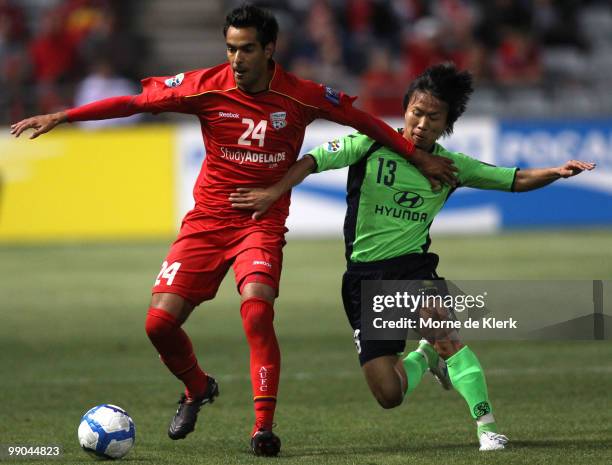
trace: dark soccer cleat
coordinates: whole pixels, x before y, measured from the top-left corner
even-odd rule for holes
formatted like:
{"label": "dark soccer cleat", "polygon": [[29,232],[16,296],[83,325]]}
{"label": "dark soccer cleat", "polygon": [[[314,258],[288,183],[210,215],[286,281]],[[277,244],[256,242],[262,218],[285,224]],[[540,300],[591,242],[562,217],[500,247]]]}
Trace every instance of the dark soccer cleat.
{"label": "dark soccer cleat", "polygon": [[281,446],[281,439],[271,431],[267,430],[260,430],[255,433],[251,439],[251,446],[253,453],[257,456],[276,456],[279,454]]}
{"label": "dark soccer cleat", "polygon": [[209,376],[207,388],[205,394],[200,398],[189,401],[183,392],[179,401],[179,406],[174,417],[171,422],[168,431],[168,436],[173,440],[183,439],[195,429],[195,425],[197,420],[197,416],[202,406],[209,403],[213,403],[215,398],[219,395],[219,390],[218,385],[215,379]]}

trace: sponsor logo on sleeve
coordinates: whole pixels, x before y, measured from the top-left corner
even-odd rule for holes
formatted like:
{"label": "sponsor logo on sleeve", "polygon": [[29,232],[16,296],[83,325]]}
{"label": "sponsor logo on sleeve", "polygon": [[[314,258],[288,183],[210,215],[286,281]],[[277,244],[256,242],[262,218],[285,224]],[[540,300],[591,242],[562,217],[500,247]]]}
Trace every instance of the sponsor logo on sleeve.
{"label": "sponsor logo on sleeve", "polygon": [[270,120],[274,129],[279,130],[287,126],[286,117],[286,112],[272,112],[274,113],[270,113]]}
{"label": "sponsor logo on sleeve", "polygon": [[165,80],[165,84],[167,87],[174,88],[180,86],[183,81],[185,76],[184,73],[180,73],[173,77]]}
{"label": "sponsor logo on sleeve", "polygon": [[339,105],[340,103],[340,93],[336,90],[326,85],[325,90],[325,98],[333,104],[335,105]]}
{"label": "sponsor logo on sleeve", "polygon": [[342,141],[338,139],[337,139],[330,141],[327,143],[326,150],[329,152],[334,153],[339,152],[342,148]]}

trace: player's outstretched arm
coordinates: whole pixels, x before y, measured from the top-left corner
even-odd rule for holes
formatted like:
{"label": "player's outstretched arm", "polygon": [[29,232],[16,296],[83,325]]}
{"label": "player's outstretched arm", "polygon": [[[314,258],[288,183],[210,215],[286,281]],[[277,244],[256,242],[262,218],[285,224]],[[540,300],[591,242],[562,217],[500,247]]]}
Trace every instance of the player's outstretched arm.
{"label": "player's outstretched arm", "polygon": [[233,208],[248,210],[253,210],[252,218],[256,220],[262,217],[272,204],[292,188],[300,183],[310,174],[315,170],[316,164],[313,158],[306,154],[305,156],[292,165],[283,178],[275,184],[267,188],[237,188],[235,192],[231,193],[229,199]]}
{"label": "player's outstretched arm", "polygon": [[590,171],[594,169],[596,165],[592,163],[575,160],[570,160],[563,165],[558,167],[545,168],[539,169],[531,169],[521,170],[517,172],[513,187],[515,192],[525,192],[543,187],[559,179],[575,176],[586,170]]}
{"label": "player's outstretched arm", "polygon": [[11,133],[18,137],[27,129],[35,129],[29,139],[34,139],[40,135],[50,131],[56,126],[65,122],[86,121],[125,117],[148,110],[145,97],[141,94],[136,96],[125,96],[113,97],[97,101],[81,106],[57,113],[37,116],[25,119],[11,126]]}
{"label": "player's outstretched arm", "polygon": [[19,137],[26,129],[34,129],[34,132],[30,135],[30,139],[34,139],[41,135],[50,131],[58,125],[67,121],[66,111],[51,114],[41,115],[28,118],[11,125],[11,129],[10,133],[17,137]]}

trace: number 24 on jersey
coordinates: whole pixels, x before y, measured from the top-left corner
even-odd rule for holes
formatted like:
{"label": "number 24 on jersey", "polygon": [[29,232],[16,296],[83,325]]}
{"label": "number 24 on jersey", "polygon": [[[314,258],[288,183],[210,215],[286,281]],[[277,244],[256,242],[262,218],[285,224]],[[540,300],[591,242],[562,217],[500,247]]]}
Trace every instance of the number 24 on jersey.
{"label": "number 24 on jersey", "polygon": [[267,129],[267,120],[262,120],[255,124],[254,120],[249,118],[243,118],[241,123],[247,125],[246,129],[243,133],[238,140],[238,144],[242,145],[251,146],[253,141],[256,140],[259,147],[263,147],[264,145],[266,129]]}

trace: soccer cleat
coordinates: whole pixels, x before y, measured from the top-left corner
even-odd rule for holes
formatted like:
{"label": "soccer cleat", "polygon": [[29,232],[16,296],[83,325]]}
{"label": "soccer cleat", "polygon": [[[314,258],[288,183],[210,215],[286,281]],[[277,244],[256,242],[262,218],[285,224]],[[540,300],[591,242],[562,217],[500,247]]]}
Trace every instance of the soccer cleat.
{"label": "soccer cleat", "polygon": [[251,437],[251,446],[253,453],[257,456],[276,456],[279,454],[281,446],[281,439],[269,430],[259,430]]}
{"label": "soccer cleat", "polygon": [[419,343],[419,346],[416,351],[417,352],[424,356],[428,364],[429,370],[435,378],[441,385],[443,389],[448,390],[452,389],[452,383],[449,376],[447,364],[437,353],[431,344],[426,339],[422,339]]}
{"label": "soccer cleat", "polygon": [[219,395],[219,391],[218,384],[214,378],[208,376],[208,384],[205,394],[199,398],[191,400],[183,393],[178,403],[179,406],[169,426],[168,432],[168,436],[173,440],[183,439],[195,429],[195,425],[197,420],[197,416],[202,406],[206,404],[213,403],[215,398]]}
{"label": "soccer cleat", "polygon": [[451,390],[453,386],[450,378],[447,365],[445,361],[439,356],[438,363],[433,367],[428,368],[432,374],[445,390]]}
{"label": "soccer cleat", "polygon": [[480,451],[487,451],[500,450],[505,449],[505,447],[508,442],[508,438],[506,436],[493,432],[485,431],[480,434],[479,440],[480,444]]}

